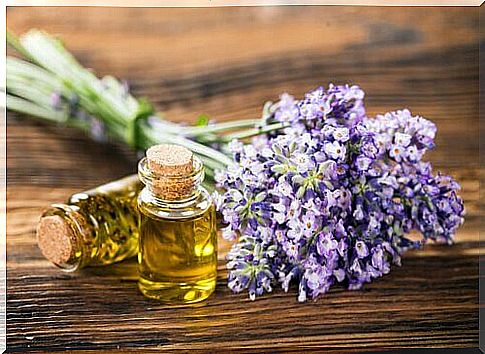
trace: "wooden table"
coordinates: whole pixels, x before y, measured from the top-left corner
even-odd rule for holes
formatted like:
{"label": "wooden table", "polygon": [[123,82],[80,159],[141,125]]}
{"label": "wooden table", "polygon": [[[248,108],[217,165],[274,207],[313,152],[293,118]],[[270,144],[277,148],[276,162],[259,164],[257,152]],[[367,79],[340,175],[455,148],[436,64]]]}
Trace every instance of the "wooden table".
{"label": "wooden table", "polygon": [[75,274],[64,274],[43,259],[35,243],[34,228],[42,209],[52,202],[63,201],[71,194],[135,171],[136,154],[123,147],[95,143],[71,129],[47,125],[13,113],[8,113],[7,288],[7,344],[10,351],[105,350],[127,351],[176,350],[248,350],[296,352],[306,349],[331,348],[348,352],[384,347],[473,347],[478,345],[479,224],[481,215],[479,210],[478,53],[478,8],[286,7],[256,8],[168,9],[51,8],[8,8],[8,26],[18,34],[35,27],[60,35],[80,61],[101,75],[110,74],[128,79],[136,96],[145,96],[174,121],[193,122],[201,112],[220,120],[259,116],[263,102],[287,91],[299,97],[310,88],[331,82],[360,84],[367,94],[367,108],[369,115],[405,107],[435,121],[438,127],[437,148],[428,156],[437,168],[456,177],[462,185],[468,215],[453,247],[429,245],[422,250],[405,254],[402,266],[359,292],[337,288],[315,302],[297,303],[295,288],[289,294],[279,290],[252,303],[245,295],[233,295],[226,286],[224,257],[228,244],[220,245],[220,275],[215,295],[201,305],[188,308],[167,307],[143,297],[136,288],[135,262],[129,261],[104,269],[91,269]]}

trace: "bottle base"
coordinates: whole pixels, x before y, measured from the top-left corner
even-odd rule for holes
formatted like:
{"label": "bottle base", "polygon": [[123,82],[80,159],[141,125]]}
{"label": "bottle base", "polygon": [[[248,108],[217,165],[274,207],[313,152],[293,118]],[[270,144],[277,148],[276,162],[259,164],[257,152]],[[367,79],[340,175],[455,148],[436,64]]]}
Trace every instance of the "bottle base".
{"label": "bottle base", "polygon": [[169,282],[156,282],[139,277],[138,286],[140,290],[145,296],[165,303],[174,304],[189,304],[199,302],[205,300],[214,292],[216,284],[216,276],[206,279],[193,282],[185,282],[181,283]]}

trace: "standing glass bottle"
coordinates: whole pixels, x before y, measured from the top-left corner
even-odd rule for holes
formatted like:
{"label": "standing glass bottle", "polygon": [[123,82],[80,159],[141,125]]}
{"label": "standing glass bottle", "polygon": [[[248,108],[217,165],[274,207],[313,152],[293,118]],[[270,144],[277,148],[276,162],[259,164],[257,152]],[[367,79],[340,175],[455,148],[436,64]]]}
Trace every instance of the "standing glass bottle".
{"label": "standing glass bottle", "polygon": [[206,299],[215,290],[217,271],[217,241],[215,209],[209,194],[201,185],[204,177],[204,168],[200,160],[188,150],[180,146],[163,144],[151,147],[147,152],[147,156],[139,162],[139,178],[145,186],[138,197],[139,221],[139,288],[145,296],[170,303],[192,303]]}

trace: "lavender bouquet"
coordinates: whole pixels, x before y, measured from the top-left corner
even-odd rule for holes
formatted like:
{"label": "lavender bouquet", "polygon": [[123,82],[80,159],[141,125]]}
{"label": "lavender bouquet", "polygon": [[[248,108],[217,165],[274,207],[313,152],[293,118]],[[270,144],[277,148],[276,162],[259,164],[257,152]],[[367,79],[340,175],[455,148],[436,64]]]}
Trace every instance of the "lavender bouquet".
{"label": "lavender bouquet", "polygon": [[[280,285],[286,292],[292,283],[298,285],[298,300],[303,301],[327,292],[331,286],[340,283],[351,289],[360,289],[363,284],[388,273],[392,264],[399,265],[401,255],[408,249],[421,247],[428,240],[451,243],[456,230],[463,221],[464,211],[463,202],[456,192],[460,186],[450,177],[432,173],[432,166],[421,159],[426,151],[434,147],[436,127],[433,123],[406,110],[388,113],[372,118],[365,116],[364,93],[358,86],[331,86],[310,91],[299,101],[284,93],[278,103],[265,103],[262,118],[237,120],[223,123],[202,123],[195,126],[182,126],[168,121],[148,103],[131,95],[126,84],[110,76],[99,79],[90,71],[82,67],[58,40],[42,32],[34,30],[18,39],[8,32],[7,40],[26,60],[7,57],[7,108],[45,120],[81,129],[97,140],[113,140],[127,144],[136,149],[145,149],[156,143],[175,143],[193,150],[204,162],[208,175],[216,181],[219,189],[213,196],[226,224],[222,234],[225,238],[236,241],[228,255],[229,287],[236,293],[247,289],[251,299]],[[420,240],[412,240],[408,235],[415,230],[421,234]]]}
{"label": "lavender bouquet", "polygon": [[[235,293],[248,289],[251,300],[279,285],[287,292],[292,282],[298,286],[298,300],[302,302],[325,293],[334,285],[340,283],[351,289],[360,289],[363,285],[390,272],[391,264],[399,265],[404,251],[419,247],[429,240],[452,243],[454,234],[463,221],[464,209],[462,199],[455,193],[460,187],[451,177],[433,173],[430,163],[422,160],[424,153],[433,147],[436,127],[433,123],[406,110],[388,113],[372,118],[366,117],[363,101],[364,93],[358,86],[330,86],[327,90],[319,88],[306,94],[303,100],[297,101],[285,94],[269,111],[272,119],[291,125],[281,133],[262,136],[248,146],[236,141],[230,145],[235,163],[216,176],[219,186],[226,191],[216,197],[227,226],[223,232],[224,237],[233,240],[237,239],[228,256],[229,286]],[[419,240],[411,240],[406,236],[414,229],[422,234]]]}
{"label": "lavender bouquet", "polygon": [[259,118],[235,120],[229,122],[213,123],[205,116],[201,116],[196,126],[187,126],[173,123],[165,119],[164,114],[157,112],[145,99],[137,99],[130,94],[127,83],[108,76],[101,78],[96,77],[91,70],[85,69],[63,45],[60,40],[38,30],[32,30],[18,38],[7,31],[7,43],[25,58],[23,59],[7,56],[7,108],[47,121],[77,128],[84,131],[97,141],[114,141],[124,143],[135,149],[144,150],[155,144],[168,143],[182,145],[195,152],[204,163],[207,176],[213,177],[215,170],[224,168],[233,162],[227,155],[227,143],[235,139],[243,139],[282,128],[283,124]]}

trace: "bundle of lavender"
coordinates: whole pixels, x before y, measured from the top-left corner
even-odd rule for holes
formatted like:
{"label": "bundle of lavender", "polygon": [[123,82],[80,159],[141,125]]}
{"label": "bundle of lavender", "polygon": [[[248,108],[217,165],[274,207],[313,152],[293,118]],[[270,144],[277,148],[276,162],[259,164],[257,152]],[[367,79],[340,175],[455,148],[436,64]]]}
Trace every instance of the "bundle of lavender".
{"label": "bundle of lavender", "polygon": [[[265,119],[247,119],[209,125],[207,119],[202,119],[197,126],[184,126],[167,121],[162,114],[155,113],[153,107],[144,100],[134,98],[129,92],[127,82],[121,82],[110,76],[99,79],[89,70],[81,66],[71,54],[67,51],[59,40],[41,31],[32,30],[19,38],[7,31],[7,42],[27,60],[7,56],[7,108],[53,122],[82,129],[98,141],[113,140],[127,144],[132,147],[143,151],[153,145],[161,143],[170,143],[184,146],[195,152],[203,160],[208,175],[213,177],[215,169],[223,169],[232,162],[225,152],[227,143],[235,139],[246,138],[281,128],[281,123],[273,123]],[[218,146],[219,150],[210,147]]]}
{"label": "bundle of lavender", "polygon": [[[310,91],[301,101],[283,93],[279,102],[265,104],[262,118],[190,127],[167,122],[160,114],[156,115],[149,104],[130,95],[125,85],[110,77],[99,79],[80,65],[58,41],[39,31],[31,31],[18,40],[9,34],[8,42],[29,61],[7,58],[7,107],[40,118],[80,128],[91,133],[95,139],[113,138],[138,149],[144,149],[156,143],[173,143],[187,147],[200,156],[220,190],[213,195],[226,224],[223,236],[236,242],[228,255],[229,287],[236,293],[247,289],[252,300],[279,285],[287,292],[292,282],[298,286],[298,299],[302,301],[319,296],[336,284],[342,284],[350,289],[360,289],[363,284],[388,273],[392,264],[399,265],[402,254],[408,249],[421,247],[427,240],[452,243],[454,234],[463,221],[464,211],[463,202],[457,194],[459,186],[451,177],[433,172],[430,163],[423,160],[424,153],[433,147],[437,127],[431,122],[406,110],[388,113],[372,118],[367,117],[364,106],[364,92],[357,86],[331,86]],[[420,240],[411,240],[408,235],[414,230],[421,234]],[[251,137],[252,141],[246,145],[242,142]]]}
{"label": "bundle of lavender", "polygon": [[[218,204],[228,225],[222,234],[229,239],[239,238],[228,255],[229,287],[236,293],[248,288],[250,299],[269,291],[277,284],[287,292],[291,283],[298,284],[298,300],[314,299],[340,282],[349,289],[360,289],[363,284],[390,272],[392,264],[399,265],[404,251],[422,246],[428,240],[452,243],[454,234],[463,221],[464,209],[462,199],[455,193],[460,187],[451,177],[433,173],[430,163],[422,160],[426,151],[434,147],[436,125],[420,116],[414,116],[407,110],[392,112],[372,118],[366,117],[363,101],[364,92],[356,86],[331,86],[327,89],[319,88],[306,94],[304,99],[297,101],[288,95],[283,95],[280,101],[272,107],[272,118],[290,125],[282,134],[259,137],[253,144],[245,146],[237,141],[231,144],[235,164],[218,174],[216,178],[219,184],[226,192],[218,196]],[[413,241],[406,236],[414,229],[421,234],[421,239]]]}

